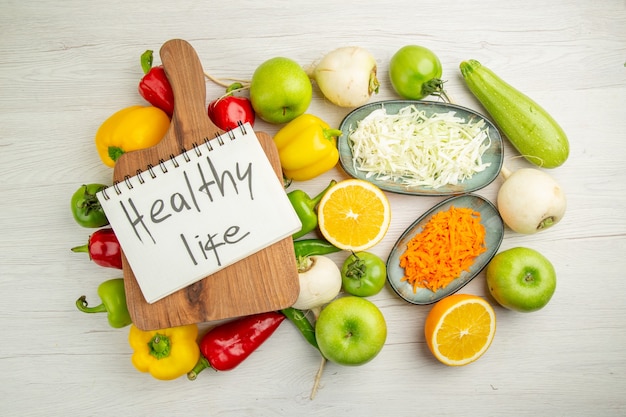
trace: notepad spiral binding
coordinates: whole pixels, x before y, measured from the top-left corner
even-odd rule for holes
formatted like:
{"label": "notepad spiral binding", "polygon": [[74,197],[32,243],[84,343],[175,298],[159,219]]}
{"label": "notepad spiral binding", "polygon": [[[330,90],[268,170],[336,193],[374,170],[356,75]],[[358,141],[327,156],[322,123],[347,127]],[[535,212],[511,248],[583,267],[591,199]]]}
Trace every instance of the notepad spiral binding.
{"label": "notepad spiral binding", "polygon": [[[214,148],[211,142],[216,139],[220,147],[225,144],[223,135],[227,135],[231,141],[236,139],[236,136],[232,129],[222,134],[215,133],[215,139],[204,138],[202,144],[192,143],[192,150],[198,158],[202,156],[202,151],[201,147],[204,146],[210,153]],[[132,190],[135,186],[132,184],[130,175],[126,175],[122,181],[115,181],[112,186],[102,190],[102,194],[106,201],[111,198],[106,191],[111,187],[117,195],[121,195],[123,192],[119,185],[123,182],[128,190]],[[149,163],[145,171],[138,169],[135,176],[138,180],[139,184],[143,184],[146,181],[143,175],[147,170],[151,179],[155,179],[159,175],[155,171],[155,166]],[[158,166],[163,174],[168,173],[168,168],[166,164],[166,160],[161,158],[158,162]],[[170,154],[168,159],[174,168],[178,168],[180,165],[176,155]],[[190,150],[183,148],[181,152],[178,156],[182,156],[185,162],[190,162],[191,158],[188,153]],[[243,135],[247,135],[247,131],[242,121],[237,121],[238,128]]]}

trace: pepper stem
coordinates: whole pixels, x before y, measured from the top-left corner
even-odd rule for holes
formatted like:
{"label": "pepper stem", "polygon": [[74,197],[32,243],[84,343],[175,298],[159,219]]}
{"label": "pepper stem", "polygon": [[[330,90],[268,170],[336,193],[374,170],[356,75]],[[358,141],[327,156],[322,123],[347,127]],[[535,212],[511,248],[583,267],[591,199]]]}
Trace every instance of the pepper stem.
{"label": "pepper stem", "polygon": [[76,252],[89,252],[89,246],[90,245],[87,244],[83,245],[71,248],[71,251]]}
{"label": "pepper stem", "polygon": [[244,88],[243,84],[240,82],[234,82],[227,87],[226,92],[227,93],[231,93],[235,92]]}
{"label": "pepper stem", "polygon": [[121,147],[111,146],[109,147],[108,148],[108,155],[115,163],[121,156],[121,155],[125,153],[125,152]]}
{"label": "pepper stem", "polygon": [[319,203],[325,194],[332,186],[336,185],[337,181],[333,179],[334,180],[331,180],[328,186],[317,195],[310,200],[310,202],[309,206],[312,208],[316,207]]}
{"label": "pepper stem", "polygon": [[324,129],[323,132],[325,139],[330,140],[333,138],[341,136],[343,133],[343,131],[339,129]]}
{"label": "pepper stem", "polygon": [[151,50],[147,50],[141,55],[140,59],[140,63],[144,74],[148,73],[152,67],[153,63],[153,51]]}
{"label": "pepper stem", "polygon": [[289,187],[293,181],[292,179],[288,178],[283,174],[283,186],[285,189]]}
{"label": "pepper stem", "polygon": [[249,87],[245,87],[241,82],[235,82],[227,86],[227,88],[225,94],[224,94],[214,101],[216,101],[216,102],[223,99],[227,97],[233,96],[233,94],[242,91],[249,89]]}
{"label": "pepper stem", "polygon": [[187,373],[187,378],[192,381],[196,379],[199,373],[208,368],[212,368],[212,367],[209,362],[205,357],[201,355],[198,361],[192,370]]}
{"label": "pepper stem", "polygon": [[85,296],[84,295],[77,299],[76,304],[77,308],[81,311],[87,313],[100,313],[107,312],[106,305],[105,307],[104,303],[94,307],[88,307],[88,303]]}
{"label": "pepper stem", "polygon": [[149,353],[157,359],[162,359],[167,357],[170,355],[171,347],[171,341],[169,337],[160,333],[156,333],[153,337],[148,343]]}

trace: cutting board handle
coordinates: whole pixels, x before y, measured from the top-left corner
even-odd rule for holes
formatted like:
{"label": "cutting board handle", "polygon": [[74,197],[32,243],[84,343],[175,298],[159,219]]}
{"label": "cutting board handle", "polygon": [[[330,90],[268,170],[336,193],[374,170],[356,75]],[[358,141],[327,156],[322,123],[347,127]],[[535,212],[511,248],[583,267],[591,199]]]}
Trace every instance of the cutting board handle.
{"label": "cutting board handle", "polygon": [[179,149],[184,148],[184,138],[193,137],[195,141],[200,142],[204,139],[211,139],[210,135],[220,134],[224,132],[213,124],[208,116],[206,106],[206,87],[203,69],[197,54],[194,49],[187,41],[179,39],[172,39],[163,44],[160,50],[160,55],[165,72],[172,87],[175,105],[170,128],[167,136],[169,140],[176,140]]}

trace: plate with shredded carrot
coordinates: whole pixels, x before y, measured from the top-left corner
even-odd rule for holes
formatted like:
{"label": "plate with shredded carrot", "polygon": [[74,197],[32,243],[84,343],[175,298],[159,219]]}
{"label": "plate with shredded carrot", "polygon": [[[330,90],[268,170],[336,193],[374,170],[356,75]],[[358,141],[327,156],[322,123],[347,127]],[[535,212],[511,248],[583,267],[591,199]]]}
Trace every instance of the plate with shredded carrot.
{"label": "plate with shredded carrot", "polygon": [[504,223],[495,206],[488,200],[481,196],[469,193],[449,198],[441,202],[417,219],[400,237],[394,246],[387,260],[387,278],[392,288],[401,298],[413,304],[431,304],[459,290],[480,273],[498,251],[504,235]]}

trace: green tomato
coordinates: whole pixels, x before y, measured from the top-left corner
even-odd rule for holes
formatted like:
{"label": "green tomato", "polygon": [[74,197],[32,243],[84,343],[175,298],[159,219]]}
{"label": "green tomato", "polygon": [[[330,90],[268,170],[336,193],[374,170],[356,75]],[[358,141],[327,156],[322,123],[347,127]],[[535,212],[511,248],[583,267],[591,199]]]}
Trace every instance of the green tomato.
{"label": "green tomato", "polygon": [[71,210],[74,218],[79,225],[89,228],[97,228],[110,224],[95,194],[107,186],[102,184],[87,184],[78,188],[71,198]]}
{"label": "green tomato", "polygon": [[398,50],[392,57],[389,64],[389,74],[391,83],[396,93],[405,99],[419,100],[430,95],[442,95],[446,99],[443,87],[444,81],[441,80],[442,72],[442,66],[438,57],[430,49],[416,45],[407,45]]}
{"label": "green tomato", "polygon": [[386,266],[384,261],[376,255],[368,252],[357,252],[349,256],[344,262],[341,269],[342,284],[345,291],[349,294],[362,297],[366,297],[374,295],[381,291],[385,284],[386,280]]}

